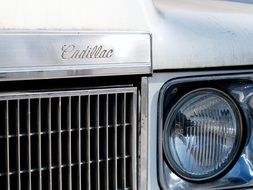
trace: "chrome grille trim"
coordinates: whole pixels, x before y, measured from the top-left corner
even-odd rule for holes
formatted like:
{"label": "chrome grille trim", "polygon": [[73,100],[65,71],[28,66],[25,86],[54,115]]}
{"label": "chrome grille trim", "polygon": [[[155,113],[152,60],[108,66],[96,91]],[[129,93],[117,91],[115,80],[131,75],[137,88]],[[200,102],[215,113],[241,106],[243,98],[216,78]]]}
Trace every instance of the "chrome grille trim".
{"label": "chrome grille trim", "polygon": [[[99,32],[77,31],[45,31],[41,30],[37,31],[13,31],[9,30],[0,32],[0,81],[8,81],[64,78],[83,77],[106,76],[135,75],[152,74],[151,43],[151,34],[144,32],[122,32],[118,31],[112,32]],[[110,56],[101,55],[100,51],[107,52],[112,51]],[[74,49],[66,49],[67,46]]]}
{"label": "chrome grille trim", "polygon": [[30,132],[31,126],[31,122],[30,124],[31,119],[31,115],[30,112],[31,114],[30,106],[31,108],[30,104],[30,100],[29,98],[28,103],[27,119],[27,123],[28,139],[28,166],[29,178],[28,182],[29,190],[31,190],[32,189],[31,184],[31,130]]}
{"label": "chrome grille trim", "polygon": [[117,119],[117,96],[115,96],[115,100],[114,109],[113,113],[115,113],[114,120],[114,125],[115,123],[114,127],[115,131],[114,136],[115,134],[114,139],[115,150],[114,148],[115,153],[114,156],[115,156],[114,161],[115,159],[114,163],[115,177],[114,184],[115,182],[114,187],[115,188],[117,188],[118,185],[117,180],[118,182],[117,175],[118,177],[117,168],[117,139],[118,141],[117,136],[117,125],[116,127]]}
{"label": "chrome grille trim", "polygon": [[[87,125],[85,126],[90,126],[90,111],[89,113],[90,105],[90,96],[88,96],[87,104],[86,108],[87,106],[86,114],[87,112]],[[90,178],[90,165],[88,165],[86,181],[88,182],[86,186],[87,189],[89,190],[91,189]],[[87,153],[87,161],[90,162],[90,146],[86,147],[86,150],[88,150]],[[90,130],[88,130],[87,137],[87,145],[89,141],[90,143]]]}
{"label": "chrome grille trim", "polygon": [[[106,178],[105,180],[106,188],[104,189],[109,190],[109,163],[108,161],[109,159],[108,150],[109,152],[108,145],[109,147],[108,142],[108,127],[106,127],[106,167],[105,178]],[[105,125],[108,126],[108,112],[104,113],[106,114],[105,119]],[[105,108],[107,111],[109,107],[108,106],[108,93],[106,96],[106,103]]]}
{"label": "chrome grille trim", "polygon": [[79,95],[78,100],[78,114],[79,112],[78,117],[78,135],[77,146],[78,154],[77,152],[78,156],[77,154],[78,164],[78,177],[77,186],[79,190],[81,190],[81,131],[80,133],[81,129],[81,102],[80,104],[81,100],[81,98]]}
{"label": "chrome grille trim", "polygon": [[6,156],[0,160],[4,162],[0,167],[0,184],[4,184],[3,188],[7,190],[22,189],[34,190],[55,189],[63,190],[86,189],[137,189],[136,179],[137,139],[136,141],[137,123],[136,117],[137,113],[137,88],[133,87],[127,87],[123,88],[113,88],[86,90],[56,91],[47,92],[0,93],[0,122],[4,125],[0,125],[0,147]]}
{"label": "chrome grille trim", "polygon": [[6,138],[7,136],[6,141],[6,159],[7,175],[7,190],[9,189],[10,185],[10,171],[9,164],[10,166],[9,161],[9,137],[8,139],[9,133],[9,113],[8,100],[6,103],[6,121],[5,119],[6,125]]}
{"label": "chrome grille trim", "polygon": [[52,161],[51,146],[52,141],[51,140],[51,99],[49,99],[48,108],[48,152],[49,168],[49,190],[52,190],[52,168],[51,170],[52,166]]}

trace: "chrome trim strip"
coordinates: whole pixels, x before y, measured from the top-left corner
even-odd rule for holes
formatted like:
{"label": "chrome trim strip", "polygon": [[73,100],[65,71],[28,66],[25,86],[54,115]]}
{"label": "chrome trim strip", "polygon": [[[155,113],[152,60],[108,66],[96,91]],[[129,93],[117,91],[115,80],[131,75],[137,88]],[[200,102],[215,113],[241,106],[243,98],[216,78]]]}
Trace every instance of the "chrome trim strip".
{"label": "chrome trim strip", "polygon": [[101,64],[101,68],[96,67],[86,68],[78,67],[80,66],[74,67],[69,66],[61,67],[48,67],[32,68],[28,68],[2,69],[0,67],[0,81],[14,81],[21,80],[42,79],[46,79],[63,78],[84,77],[107,76],[129,75],[146,74],[150,74],[151,72],[151,66],[147,64],[135,65],[134,66],[134,62],[132,65],[111,65],[106,68],[105,66],[103,69]]}
{"label": "chrome trim strip", "polygon": [[147,77],[142,77],[141,85],[140,104],[140,113],[139,126],[140,126],[138,134],[140,134],[139,141],[140,148],[139,149],[139,153],[140,157],[138,161],[138,167],[139,171],[138,176],[139,181],[138,184],[139,189],[147,190],[148,180],[148,149],[148,125],[148,102],[149,98],[148,95],[149,85],[148,87],[149,81]]}
{"label": "chrome trim strip", "polygon": [[68,77],[82,77],[118,75],[143,74],[149,74],[152,72],[151,57],[151,35],[147,33],[102,33],[80,32],[38,32],[8,33],[0,32],[0,80],[4,81],[15,80],[21,80]]}
{"label": "chrome trim strip", "polygon": [[57,91],[39,92],[6,92],[0,93],[0,101],[3,100],[16,100],[42,98],[40,97],[47,98],[53,98],[57,96],[57,98],[61,98],[71,96],[76,96],[77,93],[80,96],[88,96],[96,94],[97,95],[108,94],[113,91],[113,94],[130,93],[131,93],[137,88],[133,87],[124,87],[122,88],[106,88],[102,90],[101,89],[81,90],[76,90],[60,91],[62,90]]}

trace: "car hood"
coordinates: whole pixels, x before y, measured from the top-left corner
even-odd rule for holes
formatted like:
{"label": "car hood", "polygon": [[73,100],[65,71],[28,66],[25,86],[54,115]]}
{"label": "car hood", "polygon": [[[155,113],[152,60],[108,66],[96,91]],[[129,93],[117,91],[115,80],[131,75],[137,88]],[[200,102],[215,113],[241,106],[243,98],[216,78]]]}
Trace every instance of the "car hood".
{"label": "car hood", "polygon": [[66,0],[26,0],[20,1],[14,0],[2,1],[0,8],[0,29],[5,30],[68,30],[113,31],[144,31],[152,34],[152,57],[154,70],[169,69],[176,69],[199,68],[241,65],[251,65],[253,62],[253,7],[252,0],[176,0],[106,0],[102,1],[98,0],[74,0],[70,1]]}

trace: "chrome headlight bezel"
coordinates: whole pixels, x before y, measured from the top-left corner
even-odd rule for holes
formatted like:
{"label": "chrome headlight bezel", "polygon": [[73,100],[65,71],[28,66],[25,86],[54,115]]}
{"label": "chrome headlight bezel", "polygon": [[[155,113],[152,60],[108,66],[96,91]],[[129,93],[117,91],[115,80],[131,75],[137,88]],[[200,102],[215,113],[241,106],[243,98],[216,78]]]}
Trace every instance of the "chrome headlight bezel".
{"label": "chrome headlight bezel", "polygon": [[[168,164],[172,171],[180,177],[186,180],[199,183],[207,181],[216,179],[226,174],[229,170],[234,164],[237,160],[238,156],[241,152],[240,148],[243,141],[243,135],[242,119],[240,111],[237,105],[232,98],[225,93],[217,89],[213,88],[199,88],[189,92],[181,97],[174,105],[171,110],[167,115],[165,120],[163,132],[163,149],[166,160]],[[209,174],[203,175],[194,175],[186,172],[181,169],[176,162],[173,157],[173,153],[166,144],[169,144],[168,139],[168,131],[170,131],[172,126],[171,126],[178,112],[183,105],[189,100],[199,95],[204,95],[208,95],[207,94],[219,97],[231,107],[234,112],[236,119],[236,124],[238,132],[238,135],[235,142],[235,145],[230,152],[229,157],[225,163],[224,163],[217,169],[213,172]]]}
{"label": "chrome headlight bezel", "polygon": [[[253,95],[253,82],[251,74],[238,73],[237,75],[233,73],[224,75],[217,71],[217,74],[209,75],[187,76],[180,78],[175,78],[165,82],[160,91],[158,98],[158,113],[157,117],[158,131],[157,141],[158,157],[158,180],[159,184],[162,189],[187,188],[200,188],[207,187],[211,189],[242,187],[248,186],[253,180],[253,175],[250,174],[253,172],[249,164],[253,165],[253,161],[247,159],[253,158],[253,135],[251,132],[253,129],[253,115],[249,114],[248,95],[251,91]],[[225,171],[213,178],[208,178],[201,181],[196,180],[193,184],[192,180],[178,175],[168,162],[164,153],[163,144],[163,129],[166,118],[172,108],[179,99],[189,92],[201,88],[212,88],[217,89],[233,100],[237,106],[241,116],[243,131],[243,136],[238,153],[228,166]],[[250,85],[250,89],[246,87]],[[253,105],[252,107],[252,114],[253,112]]]}

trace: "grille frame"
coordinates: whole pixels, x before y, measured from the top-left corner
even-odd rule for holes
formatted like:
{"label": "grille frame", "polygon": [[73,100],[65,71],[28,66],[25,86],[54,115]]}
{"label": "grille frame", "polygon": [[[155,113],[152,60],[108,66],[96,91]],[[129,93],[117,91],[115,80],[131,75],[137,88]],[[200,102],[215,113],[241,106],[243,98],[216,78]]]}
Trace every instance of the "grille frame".
{"label": "grille frame", "polygon": [[[38,99],[38,106],[41,111],[41,100],[44,99],[60,98],[73,97],[79,97],[83,96],[88,97],[95,96],[99,97],[105,95],[106,99],[111,94],[116,97],[120,94],[124,94],[123,95],[124,114],[126,118],[126,112],[125,108],[126,104],[126,94],[132,94],[132,106],[133,112],[131,117],[132,135],[133,139],[132,139],[131,143],[132,176],[131,183],[133,184],[131,188],[126,188],[126,154],[124,149],[123,151],[124,157],[122,166],[123,168],[123,189],[137,189],[137,131],[138,125],[137,121],[138,107],[138,91],[137,87],[119,87],[117,88],[105,88],[101,89],[79,90],[68,90],[36,92],[23,92],[1,93],[0,96],[0,102],[5,101],[17,101],[18,103],[16,109],[20,110],[20,106],[19,102],[22,100],[29,100],[28,102],[32,99]],[[21,175],[26,172],[20,168],[20,138],[21,138],[19,122],[20,120],[20,115],[19,111],[17,111],[17,139],[16,146],[18,146],[17,153],[17,188],[15,189],[22,189],[21,180],[22,182]],[[41,181],[42,176],[41,172],[43,171],[41,160],[42,149],[41,148],[41,136],[44,134],[41,130],[41,117],[38,116],[38,143],[40,148],[38,148],[38,154],[40,158],[38,162],[39,180],[38,189],[43,189],[42,179]],[[7,166],[6,170],[7,182],[6,189],[11,189],[10,186],[11,181],[10,176],[14,173],[11,173],[9,166],[10,165],[9,158],[10,143],[8,142],[10,138],[9,129],[10,128],[6,127],[6,162]],[[31,177],[32,168],[30,162],[28,168],[29,181],[27,189],[33,189],[31,183],[32,178]],[[94,188],[88,185],[88,189],[109,189],[109,183],[108,179],[109,175],[107,175],[106,180],[106,188],[100,188],[97,182],[98,186],[94,187]],[[100,126],[97,124],[95,128],[98,141],[100,140],[99,136]],[[68,178],[68,183],[69,187],[66,189],[72,189],[72,180],[71,174]],[[53,179],[52,180],[52,173],[49,177],[49,190],[53,189],[52,187]],[[29,146],[31,146],[31,137],[32,135],[30,130],[27,134]],[[68,162],[70,162],[67,167],[70,172],[72,168],[71,155],[70,156],[70,160],[68,157]],[[60,144],[62,136],[61,135],[62,129],[58,131],[58,143]],[[108,130],[109,126],[105,127],[106,133],[106,137],[107,147],[108,149]],[[126,123],[124,119],[123,128],[123,132],[125,138],[126,135]],[[59,165],[58,169],[61,177],[62,174],[61,169],[66,166],[60,165]],[[30,119],[31,107],[29,103],[28,110],[28,119]],[[55,169],[52,165],[52,160],[50,160],[49,170]],[[31,148],[29,147],[29,155],[28,156],[31,163]],[[77,189],[81,189],[81,178],[79,181]],[[72,131],[68,128],[66,132],[70,135]],[[93,162],[100,163],[99,156],[98,156],[96,161]],[[99,165],[98,163],[97,172],[100,177],[99,170]],[[6,114],[6,121],[9,120],[8,114]],[[108,163],[105,170],[108,174]],[[71,142],[71,134],[67,139]],[[81,169],[79,169],[78,171],[79,178],[80,176]],[[48,137],[49,143],[52,144],[50,137]],[[71,143],[68,144],[68,149],[71,148]],[[60,184],[59,189],[65,189]],[[109,162],[108,157],[108,152],[107,154],[107,160],[106,162]],[[47,156],[52,159],[52,154]],[[81,167],[80,161],[77,167]],[[62,182],[62,179],[59,179],[58,183]],[[99,146],[100,142],[97,142],[97,146]],[[31,129],[31,126],[27,126],[29,129]],[[80,134],[80,130],[82,129],[77,129]],[[52,135],[51,131],[48,136]],[[67,114],[71,114],[70,110]],[[48,131],[52,128],[48,127]],[[99,110],[99,103],[97,103],[98,107]],[[100,181],[98,176],[97,181]],[[40,116],[41,114],[39,111],[38,113]],[[70,126],[72,121],[67,121],[70,122]],[[99,155],[99,148],[98,149],[98,155]],[[108,103],[104,105],[108,106]],[[32,123],[28,122],[29,125]],[[50,124],[48,126],[52,127]],[[58,153],[61,155],[61,152]],[[124,147],[126,146],[124,143]],[[51,150],[48,152],[52,152]],[[61,157],[57,159],[61,159]]]}

